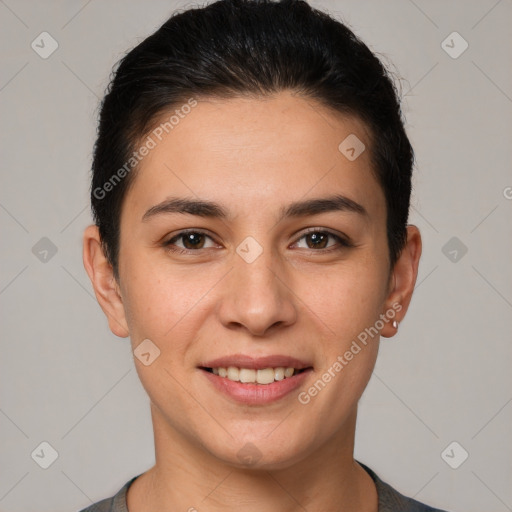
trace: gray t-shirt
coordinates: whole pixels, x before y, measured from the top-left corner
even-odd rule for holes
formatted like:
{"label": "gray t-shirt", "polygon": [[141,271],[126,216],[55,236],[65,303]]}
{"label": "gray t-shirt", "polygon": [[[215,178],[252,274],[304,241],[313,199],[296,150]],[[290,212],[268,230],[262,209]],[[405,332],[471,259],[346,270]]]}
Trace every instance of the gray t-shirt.
{"label": "gray t-shirt", "polygon": [[[378,496],[378,512],[447,512],[442,510],[434,508],[402,495],[380,479],[370,468],[359,462],[359,463],[369,474],[375,483]],[[102,500],[80,511],[81,512],[128,512],[126,497],[127,491],[132,482],[141,475],[138,475],[127,482],[113,497]]]}

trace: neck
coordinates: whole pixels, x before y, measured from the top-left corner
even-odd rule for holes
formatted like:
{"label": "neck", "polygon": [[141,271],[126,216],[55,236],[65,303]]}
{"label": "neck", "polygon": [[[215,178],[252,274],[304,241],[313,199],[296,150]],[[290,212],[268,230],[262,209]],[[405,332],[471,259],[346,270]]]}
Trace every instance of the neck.
{"label": "neck", "polygon": [[258,466],[241,468],[229,464],[212,455],[192,440],[170,428],[158,410],[152,404],[156,460],[155,466],[135,480],[129,489],[127,499],[129,512],[144,512],[152,510],[178,510],[197,512],[204,510],[229,512],[237,510],[242,506],[244,511],[291,512],[298,510],[336,510],[342,512],[377,512],[377,495],[374,483],[366,472],[353,458],[353,452],[357,409],[350,417],[345,427],[322,446],[315,447],[311,452],[294,461],[290,461],[277,467]]}

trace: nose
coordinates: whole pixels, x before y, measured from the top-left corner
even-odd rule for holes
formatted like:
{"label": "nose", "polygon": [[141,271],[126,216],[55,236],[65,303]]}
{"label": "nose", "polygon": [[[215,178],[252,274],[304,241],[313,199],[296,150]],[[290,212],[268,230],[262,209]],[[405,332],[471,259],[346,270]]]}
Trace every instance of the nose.
{"label": "nose", "polygon": [[225,327],[232,330],[245,331],[254,336],[262,337],[267,336],[273,331],[293,324],[297,318],[296,300],[286,274],[286,268],[270,251],[266,250],[255,260],[249,263],[242,258],[238,254],[234,255],[234,267],[226,277],[227,281],[225,289],[218,312],[220,320]]}

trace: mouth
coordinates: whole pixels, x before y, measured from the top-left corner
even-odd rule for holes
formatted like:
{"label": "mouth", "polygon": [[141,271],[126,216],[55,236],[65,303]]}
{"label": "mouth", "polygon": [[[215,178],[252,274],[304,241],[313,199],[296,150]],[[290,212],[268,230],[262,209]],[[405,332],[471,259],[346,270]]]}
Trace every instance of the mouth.
{"label": "mouth", "polygon": [[308,370],[312,370],[312,367],[301,368],[287,367],[271,367],[259,369],[247,368],[241,368],[233,366],[225,367],[198,367],[202,370],[226,379],[236,382],[247,384],[267,385],[293,377]]}
{"label": "mouth", "polygon": [[257,357],[237,354],[230,356],[202,362],[197,368],[206,379],[210,387],[231,400],[246,405],[263,406],[282,399],[287,396],[292,394],[307,382],[308,377],[313,373],[314,369],[312,365],[298,359],[282,355],[277,355]]}

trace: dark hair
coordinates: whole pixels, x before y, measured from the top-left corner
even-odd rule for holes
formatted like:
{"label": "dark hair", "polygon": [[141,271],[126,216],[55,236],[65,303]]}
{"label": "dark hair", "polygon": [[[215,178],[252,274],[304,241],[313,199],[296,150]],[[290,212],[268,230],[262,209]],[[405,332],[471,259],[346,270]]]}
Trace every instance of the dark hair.
{"label": "dark hair", "polygon": [[119,61],[100,108],[98,135],[94,148],[91,194],[92,211],[99,230],[104,251],[118,279],[118,267],[121,207],[137,167],[136,149],[162,115],[175,106],[186,103],[191,98],[209,97],[263,96],[286,90],[302,95],[343,114],[356,115],[370,129],[371,139],[369,149],[376,177],[384,192],[387,210],[387,232],[390,266],[394,264],[405,244],[414,153],[404,128],[397,90],[386,69],[375,55],[345,25],[301,0],[219,0],[205,7],[188,9],[173,16]]}

